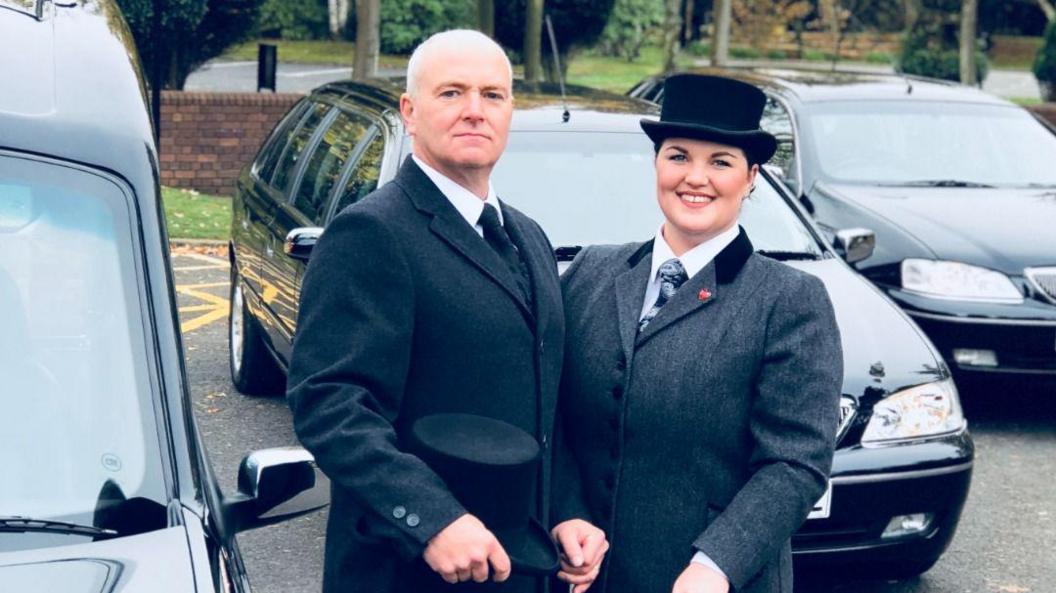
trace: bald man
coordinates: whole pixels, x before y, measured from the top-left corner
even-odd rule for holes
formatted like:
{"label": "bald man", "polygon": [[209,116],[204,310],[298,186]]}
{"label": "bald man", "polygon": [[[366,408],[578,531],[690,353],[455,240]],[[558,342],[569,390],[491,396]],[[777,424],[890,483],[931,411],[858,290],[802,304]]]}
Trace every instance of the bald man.
{"label": "bald man", "polygon": [[[499,200],[489,176],[505,147],[513,108],[512,69],[504,52],[492,40],[476,31],[441,32],[427,40],[412,54],[400,110],[414,149],[393,181],[337,215],[317,244],[305,277],[287,390],[298,436],[332,481],[332,503],[327,530],[324,592],[538,591],[542,580],[512,573],[507,553],[488,527],[462,507],[438,476],[417,457],[404,451],[408,429],[417,418],[441,412],[471,413],[502,420],[535,435],[544,452],[533,513],[545,525],[549,487],[549,452],[562,356],[564,328],[560,289],[551,246],[537,223]],[[606,546],[604,534],[584,521],[572,520],[555,527],[553,536],[564,544],[566,578],[589,584]]]}

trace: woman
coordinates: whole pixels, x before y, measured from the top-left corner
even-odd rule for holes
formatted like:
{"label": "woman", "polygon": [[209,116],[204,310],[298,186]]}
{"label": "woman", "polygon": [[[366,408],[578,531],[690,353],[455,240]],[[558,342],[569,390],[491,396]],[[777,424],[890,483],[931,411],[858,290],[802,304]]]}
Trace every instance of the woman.
{"label": "woman", "polygon": [[656,150],[657,199],[665,220],[652,242],[584,249],[563,277],[567,338],[557,449],[554,503],[557,522],[579,516],[604,529],[611,547],[602,565],[565,566],[561,577],[581,590],[615,593],[716,592],[760,593],[792,592],[790,538],[824,490],[833,452],[842,369],[839,335],[828,294],[818,279],[757,254],[736,219],[762,164],[774,154],[776,139],[758,127],[766,96],[752,85],[723,78],[682,75],[667,79],[660,121],[641,121]]}

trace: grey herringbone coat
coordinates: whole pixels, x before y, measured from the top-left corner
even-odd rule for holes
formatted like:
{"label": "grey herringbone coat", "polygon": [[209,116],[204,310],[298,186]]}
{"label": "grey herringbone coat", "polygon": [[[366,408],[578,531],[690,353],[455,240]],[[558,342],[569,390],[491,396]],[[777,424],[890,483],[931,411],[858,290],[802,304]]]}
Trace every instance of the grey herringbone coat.
{"label": "grey herringbone coat", "polygon": [[710,264],[686,282],[640,335],[637,328],[650,268],[652,243],[590,248],[581,253],[563,278],[566,325],[566,344],[556,449],[553,505],[555,522],[577,516],[588,518],[605,530],[612,546],[593,593],[667,593],[696,550],[706,552],[726,574],[738,593],[792,593],[790,538],[824,490],[832,458],[843,371],[839,334],[826,290],[819,279],[755,253],[743,230]]}

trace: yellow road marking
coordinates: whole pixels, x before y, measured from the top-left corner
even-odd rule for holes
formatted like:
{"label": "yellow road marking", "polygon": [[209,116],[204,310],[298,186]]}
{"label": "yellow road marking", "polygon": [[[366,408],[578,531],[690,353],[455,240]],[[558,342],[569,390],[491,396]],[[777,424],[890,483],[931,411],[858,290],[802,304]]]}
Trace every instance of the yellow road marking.
{"label": "yellow road marking", "polygon": [[196,305],[180,308],[180,312],[189,312],[208,311],[202,315],[181,323],[181,333],[188,333],[216,321],[226,318],[228,314],[229,302],[227,298],[212,294],[203,290],[207,288],[226,287],[228,282],[216,282],[191,285],[176,285],[176,292],[206,302],[206,305]]}

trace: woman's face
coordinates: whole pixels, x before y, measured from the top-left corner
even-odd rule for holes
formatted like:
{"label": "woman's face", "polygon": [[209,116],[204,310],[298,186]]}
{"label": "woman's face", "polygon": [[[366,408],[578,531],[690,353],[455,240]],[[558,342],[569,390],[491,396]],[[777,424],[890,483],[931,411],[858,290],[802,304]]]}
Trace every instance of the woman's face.
{"label": "woman's face", "polygon": [[679,138],[667,138],[662,144],[656,158],[657,198],[665,218],[663,236],[677,256],[712,238],[736,224],[742,203],[754,182],[759,166],[749,167],[744,151],[740,148],[708,141]]}

